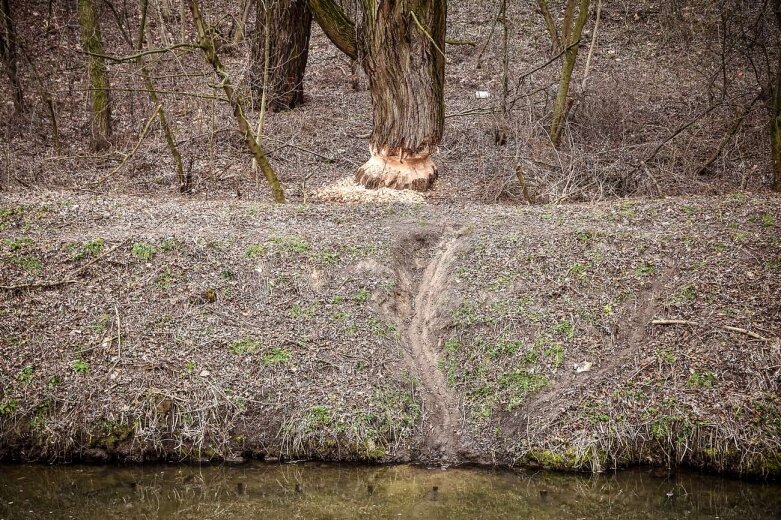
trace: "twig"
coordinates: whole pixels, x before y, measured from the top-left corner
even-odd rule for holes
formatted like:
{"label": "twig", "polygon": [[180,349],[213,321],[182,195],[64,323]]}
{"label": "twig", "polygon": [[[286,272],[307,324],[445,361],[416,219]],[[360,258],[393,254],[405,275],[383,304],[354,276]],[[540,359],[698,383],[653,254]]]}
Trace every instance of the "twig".
{"label": "twig", "polygon": [[592,37],[592,39],[586,61],[581,86],[581,92],[585,91],[590,68],[590,66],[596,44],[601,14],[601,8],[602,0],[598,0],[596,11],[596,17]]}
{"label": "twig", "polygon": [[745,334],[751,337],[761,341],[770,342],[771,340],[760,335],[752,331],[742,328],[730,326],[723,326],[722,328],[727,331],[735,332]]}
{"label": "twig", "polygon": [[133,61],[144,56],[169,52],[179,48],[199,49],[199,46],[188,43],[182,43],[163,48],[150,49],[134,54],[120,57],[84,51],[80,51],[81,53],[119,63]]}
{"label": "twig", "polygon": [[99,186],[115,174],[125,165],[128,160],[132,158],[144,140],[153,121],[154,121],[161,109],[161,105],[158,104],[150,117],[146,123],[137,142],[129,154],[126,155],[120,164],[116,166],[113,170],[97,181],[90,184],[91,187]]}
{"label": "twig", "polygon": [[435,41],[431,35],[424,27],[420,22],[417,17],[414,11],[410,11],[411,17],[412,15],[413,20],[417,26],[431,42],[440,54],[444,57],[446,56],[443,51]]}
{"label": "twig", "polygon": [[117,361],[121,358],[121,325],[119,312],[117,307],[115,304],[115,317],[117,329],[117,338],[118,346],[117,357]]}
{"label": "twig", "polygon": [[491,40],[495,31],[496,27],[498,23],[501,10],[501,4],[499,8],[495,17],[488,36],[483,45],[478,55],[476,68],[479,69],[482,67],[482,59],[487,47]]}
{"label": "twig", "polygon": [[446,38],[445,43],[449,45],[457,45],[455,46],[462,45],[471,46],[475,47],[476,43],[471,41],[465,40],[452,39]]}
{"label": "twig", "polygon": [[5,286],[0,286],[0,290],[13,291],[24,289],[43,288],[50,288],[78,282],[73,278],[89,267],[112,253],[127,243],[130,239],[126,239],[78,268],[72,271],[69,276],[57,281],[47,281]]}
{"label": "twig", "polygon": [[696,322],[685,320],[671,319],[669,320],[654,320],[650,323],[653,325],[689,325],[696,326],[697,324]]}

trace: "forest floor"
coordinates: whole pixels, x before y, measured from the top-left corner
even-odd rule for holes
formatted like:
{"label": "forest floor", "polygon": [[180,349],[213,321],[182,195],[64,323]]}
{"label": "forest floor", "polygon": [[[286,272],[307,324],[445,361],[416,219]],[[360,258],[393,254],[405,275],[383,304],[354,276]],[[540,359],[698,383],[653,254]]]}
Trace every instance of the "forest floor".
{"label": "forest floor", "polygon": [[598,470],[633,464],[686,465],[750,476],[781,475],[781,198],[741,192],[720,196],[628,200],[581,205],[520,207],[407,203],[274,205],[254,202],[30,190],[0,193],[0,458],[8,460],[239,460],[247,457],[391,462],[474,463]]}
{"label": "forest floor", "polygon": [[[521,204],[592,201],[624,196],[722,194],[741,189],[761,192],[771,174],[767,114],[761,102],[753,102],[759,86],[753,74],[777,63],[773,47],[750,63],[722,34],[743,34],[733,25],[758,17],[750,12],[733,12],[725,19],[720,17],[719,4],[709,1],[604,3],[588,76],[583,78],[594,32],[592,22],[586,27],[574,76],[567,130],[560,148],[552,148],[546,132],[562,64],[552,56],[550,39],[534,2],[509,2],[508,97],[507,141],[502,145],[494,137],[500,121],[503,76],[502,27],[495,23],[498,2],[463,0],[449,3],[447,36],[470,44],[446,46],[445,133],[435,158],[441,174],[432,191],[422,196],[430,203],[498,203]],[[108,63],[112,88],[114,132],[112,149],[98,153],[89,150],[90,123],[86,61],[79,43],[78,14],[71,4],[33,0],[13,6],[18,20],[20,72],[30,109],[26,117],[14,117],[11,102],[0,105],[0,188],[40,187],[155,196],[176,191],[179,183],[161,130],[156,121],[140,141],[145,122],[154,111],[135,63]],[[355,197],[349,181],[369,155],[368,136],[372,128],[372,110],[367,77],[314,26],[304,86],[307,102],[295,110],[267,115],[263,143],[291,201],[305,202],[320,193],[336,200]],[[212,72],[197,49],[180,49],[175,53],[150,54],[147,63],[185,163],[194,180],[193,193],[208,197],[268,200],[267,186],[251,171],[249,154]],[[206,17],[220,35],[220,54],[239,91],[249,97],[250,47],[255,37],[252,15],[246,41],[232,44],[230,22],[238,17],[241,1],[211,0],[202,2]],[[102,31],[106,53],[117,56],[134,54],[123,35],[136,35],[139,16],[133,1],[117,7],[117,17],[105,9]],[[194,29],[174,11],[168,19],[150,15],[147,45],[152,49],[193,39]],[[51,94],[56,109],[60,146],[56,146],[51,118],[42,94]],[[12,100],[5,77],[0,82],[0,98]],[[711,166],[697,173],[723,142],[723,149]],[[516,166],[523,172],[527,198],[516,174]],[[725,141],[737,119],[742,121],[734,135]],[[257,102],[246,111],[256,121]],[[487,92],[490,98],[476,99],[476,91]]]}

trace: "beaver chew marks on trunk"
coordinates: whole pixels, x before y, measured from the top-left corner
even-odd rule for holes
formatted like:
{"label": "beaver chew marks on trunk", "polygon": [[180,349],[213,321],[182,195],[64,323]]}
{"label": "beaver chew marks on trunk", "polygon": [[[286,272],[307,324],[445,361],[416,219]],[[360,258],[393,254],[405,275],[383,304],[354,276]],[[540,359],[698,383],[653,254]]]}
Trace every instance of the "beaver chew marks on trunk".
{"label": "beaver chew marks on trunk", "polygon": [[372,158],[357,171],[356,182],[370,188],[384,187],[424,191],[430,188],[437,175],[437,169],[430,157],[442,137],[444,122],[444,59],[446,2],[442,0],[367,0],[361,3],[362,22],[358,34],[360,59],[368,77],[373,107],[373,129],[370,140]]}

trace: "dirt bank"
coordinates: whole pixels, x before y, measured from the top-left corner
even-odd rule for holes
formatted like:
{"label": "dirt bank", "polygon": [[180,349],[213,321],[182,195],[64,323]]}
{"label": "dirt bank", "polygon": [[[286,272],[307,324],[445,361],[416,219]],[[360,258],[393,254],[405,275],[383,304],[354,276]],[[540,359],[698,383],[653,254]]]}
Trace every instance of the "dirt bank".
{"label": "dirt bank", "polygon": [[630,201],[566,207],[511,208],[476,206],[466,209],[418,204],[274,206],[247,202],[48,193],[0,193],[0,456],[5,459],[48,460],[90,458],[198,460],[261,457],[527,465],[600,470],[633,463],[682,464],[747,475],[781,474],[781,306],[781,199],[739,193],[722,197]]}

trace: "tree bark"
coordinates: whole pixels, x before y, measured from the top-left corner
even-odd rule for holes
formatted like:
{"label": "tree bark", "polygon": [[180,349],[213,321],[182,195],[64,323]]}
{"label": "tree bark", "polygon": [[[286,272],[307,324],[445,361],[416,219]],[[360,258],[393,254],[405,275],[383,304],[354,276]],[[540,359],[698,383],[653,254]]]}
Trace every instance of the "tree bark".
{"label": "tree bark", "polygon": [[588,16],[590,0],[579,0],[579,12],[573,26],[574,9],[577,0],[568,0],[564,21],[563,34],[563,43],[566,47],[558,91],[554,104],[550,134],[550,139],[554,146],[558,147],[566,121],[568,110],[568,97],[572,76],[578,53],[580,39]]}
{"label": "tree bark", "polygon": [[99,23],[97,13],[91,0],[79,0],[79,16],[81,28],[83,50],[88,54],[88,73],[90,86],[92,133],[92,147],[97,150],[104,149],[110,146],[110,138],[112,133],[110,87],[107,70],[104,59],[99,56],[103,54],[103,48]]}
{"label": "tree bark", "polygon": [[358,53],[356,39],[356,28],[354,23],[344,12],[340,4],[335,0],[308,0],[308,5],[313,15],[315,20],[330,40],[343,52],[352,59],[358,59]]}
{"label": "tree bark", "polygon": [[[306,0],[258,0],[256,23],[257,30],[252,48],[253,54],[252,64],[250,72],[253,90],[258,97],[262,97],[264,87],[267,89],[266,96],[269,109],[273,111],[289,110],[304,104],[303,80],[308,58],[308,49],[311,30],[312,14],[307,5]],[[265,53],[265,36],[267,29],[270,35],[268,74],[268,84],[264,86]],[[270,10],[270,27],[266,27],[266,10]]]}
{"label": "tree bark", "polygon": [[373,129],[370,139],[371,159],[357,171],[356,182],[370,188],[388,187],[400,189],[428,190],[437,175],[437,167],[430,158],[442,136],[444,124],[444,57],[446,14],[446,0],[360,0],[362,22],[358,35],[360,59],[369,80],[373,109]]}
{"label": "tree bark", "polygon": [[21,115],[25,110],[24,93],[18,77],[17,66],[16,39],[16,35],[14,23],[11,13],[10,4],[9,0],[0,0],[0,17],[2,17],[2,34],[0,34],[0,48],[8,77],[12,87],[14,108],[16,113]]}
{"label": "tree bark", "polygon": [[[770,124],[771,156],[773,169],[772,188],[776,191],[781,191],[781,52],[778,58],[775,80],[775,86],[770,85],[769,92],[772,93],[772,99],[768,105],[770,109]],[[781,32],[781,0],[773,0],[773,8],[777,24],[777,29]]]}

